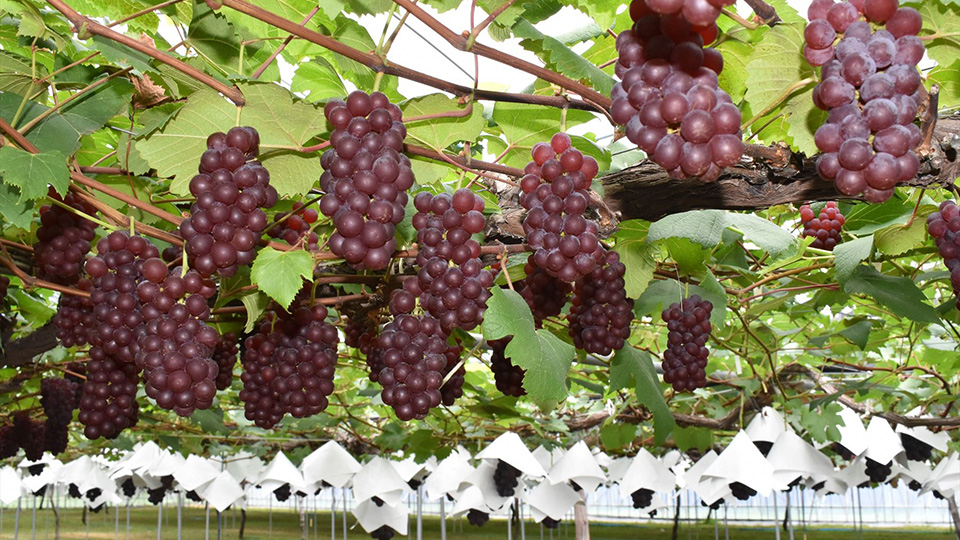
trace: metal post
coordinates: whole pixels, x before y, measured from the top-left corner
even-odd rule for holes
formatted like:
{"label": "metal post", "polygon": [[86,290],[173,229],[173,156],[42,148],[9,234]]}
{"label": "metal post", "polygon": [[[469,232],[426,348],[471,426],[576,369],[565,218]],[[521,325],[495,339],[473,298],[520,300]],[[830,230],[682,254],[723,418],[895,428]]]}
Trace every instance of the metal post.
{"label": "metal post", "polygon": [[525,540],[525,526],[523,512],[522,513],[523,504],[518,502],[518,515],[519,519],[520,531],[521,540]]}
{"label": "metal post", "polygon": [[508,526],[507,531],[507,540],[512,540],[512,521],[510,513],[508,511],[507,518],[507,524]]}
{"label": "metal post", "polygon": [[182,512],[183,496],[182,492],[178,491],[177,494],[177,540],[182,540]]}
{"label": "metal post", "polygon": [[129,498],[126,505],[126,540],[129,540],[130,536],[130,506],[131,502]]}
{"label": "metal post", "polygon": [[[775,537],[776,540],[780,540],[781,536],[780,534],[778,504],[777,506],[778,491],[775,489],[773,492],[774,521]],[[788,494],[788,500],[789,498],[789,492]]]}
{"label": "metal post", "polygon": [[336,488],[331,487],[330,490],[332,500],[331,509],[331,540],[336,540]]}
{"label": "metal post", "polygon": [[269,511],[269,537],[273,538],[272,537],[272,508],[273,494],[272,491],[268,497]]}
{"label": "metal post", "polygon": [[422,483],[418,486],[417,493],[417,519],[416,524],[417,530],[416,532],[417,540],[423,540],[422,531],[422,502],[423,488]]}
{"label": "metal post", "polygon": [[[787,524],[788,530],[789,540],[794,540],[794,534],[793,519],[794,513],[790,512],[791,504],[791,495],[792,489],[787,492],[787,507],[788,517]],[[800,491],[803,488],[798,488],[798,496]]]}
{"label": "metal post", "polygon": [[347,526],[347,492],[346,488],[343,488],[342,496],[343,502],[343,511],[341,515],[342,521],[342,536],[343,540],[347,540],[347,533],[348,535]]}
{"label": "metal post", "polygon": [[725,534],[725,540],[729,540],[729,534],[728,511],[728,505],[724,504],[724,512]]}
{"label": "metal post", "polygon": [[115,517],[115,540],[119,540],[119,509],[115,507],[114,511]]}
{"label": "metal post", "polygon": [[441,540],[446,540],[446,524],[445,505],[446,495],[444,494],[440,499],[440,518],[441,536]]}
{"label": "metal post", "polygon": [[36,540],[36,521],[37,503],[37,499],[36,495],[33,495],[32,520],[31,540]]}
{"label": "metal post", "polygon": [[205,540],[209,540],[210,524],[210,513],[209,504],[207,501],[205,504]]}
{"label": "metal post", "polygon": [[15,516],[14,540],[18,540],[19,528],[19,523],[21,511],[21,507],[22,495],[17,501],[17,510]]}
{"label": "metal post", "polygon": [[157,525],[157,540],[161,540],[161,534],[163,523],[163,503],[162,501],[158,504]]}

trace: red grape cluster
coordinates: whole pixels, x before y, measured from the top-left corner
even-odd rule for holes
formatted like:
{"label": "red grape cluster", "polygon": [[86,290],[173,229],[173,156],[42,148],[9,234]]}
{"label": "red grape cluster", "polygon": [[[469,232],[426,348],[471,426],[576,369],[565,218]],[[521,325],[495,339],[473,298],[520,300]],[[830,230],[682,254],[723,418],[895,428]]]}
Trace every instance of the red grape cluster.
{"label": "red grape cluster", "polygon": [[597,224],[583,217],[589,201],[589,188],[599,169],[596,160],[572,147],[570,137],[562,132],[554,135],[549,143],[536,143],[531,150],[533,161],[527,165],[521,183],[522,194],[520,198],[521,205],[528,211],[523,223],[527,242],[535,251],[531,257],[535,264],[553,276],[570,283],[589,273],[602,258],[603,252],[599,242]]}
{"label": "red grape cluster", "polygon": [[706,344],[712,329],[710,318],[713,308],[712,302],[702,299],[696,294],[677,303],[673,303],[662,314],[662,318],[668,325],[668,347],[664,354],[664,359],[661,365],[664,372],[664,381],[673,385],[674,389],[680,392],[704,387],[707,383],[705,370],[709,353]]}
{"label": "red grape cluster", "polygon": [[498,340],[487,341],[492,350],[491,359],[491,368],[493,372],[496,386],[499,391],[506,395],[517,397],[524,396],[526,392],[522,385],[525,372],[522,368],[513,364],[510,358],[505,356],[505,350],[507,346],[512,339],[512,335]]}
{"label": "red grape cluster", "polygon": [[524,267],[526,277],[516,284],[516,289],[524,299],[531,310],[535,323],[539,327],[546,318],[560,315],[564,307],[570,298],[573,289],[573,285],[553,276],[529,260]]}
{"label": "red grape cluster", "polygon": [[212,357],[218,368],[218,373],[215,381],[217,390],[224,390],[231,385],[233,378],[233,368],[236,363],[239,350],[238,343],[238,336],[234,333],[230,332],[222,335],[214,349]]}
{"label": "red grape cluster", "polygon": [[191,207],[191,215],[180,224],[180,234],[185,241],[190,265],[205,278],[217,274],[226,277],[234,276],[239,266],[250,264],[255,258],[255,248],[267,223],[266,215],[261,208],[274,206],[278,198],[277,190],[271,186],[269,173],[256,158],[259,153],[259,135],[253,127],[233,127],[227,133],[217,132],[207,138],[207,149],[202,155],[198,174],[190,180],[190,190],[197,200]]}
{"label": "red grape cluster", "polygon": [[447,194],[432,195],[425,192],[418,193],[413,202],[418,210],[412,221],[420,248],[416,261],[420,269],[416,278],[404,281],[404,289],[391,297],[391,307],[409,313],[414,298],[419,296],[421,305],[425,311],[438,320],[444,332],[448,334],[458,327],[468,331],[480,324],[494,279],[493,273],[483,268],[480,258],[480,244],[470,236],[482,232],[485,222],[482,212],[484,205],[483,200],[468,189],[459,189],[452,197]]}
{"label": "red grape cluster", "polygon": [[94,358],[91,352],[91,359],[87,366],[87,379],[84,385],[79,407],[78,419],[85,426],[84,433],[87,438],[92,440],[102,437],[109,439],[115,438],[126,428],[134,426],[138,419],[138,404],[136,400],[140,371],[135,362],[117,361],[114,357]]}
{"label": "red grape cluster", "polygon": [[359,343],[359,348],[361,352],[365,357],[365,362],[368,368],[370,381],[375,382],[379,382],[379,376],[385,365],[383,361],[383,351],[378,348],[379,337],[375,330],[364,333],[360,338]]}
{"label": "red grape cluster", "polygon": [[932,455],[932,446],[906,433],[900,433],[900,439],[905,451],[906,458],[911,461],[926,461],[930,459]]}
{"label": "red grape cluster", "polygon": [[604,264],[577,282],[569,316],[569,331],[576,347],[591,353],[605,355],[622,348],[630,334],[630,324],[633,319],[633,300],[626,297],[624,277],[625,265],[619,261],[619,254],[610,250],[605,256]]}
{"label": "red grape cluster", "polygon": [[416,316],[401,314],[385,326],[378,340],[378,347],[382,352],[382,360],[385,366],[378,375],[379,382],[383,387],[381,397],[384,403],[393,407],[400,420],[423,419],[432,407],[438,406],[442,400],[441,388],[444,372],[448,365],[446,353],[448,349],[446,334],[442,330],[439,321],[430,315]]}
{"label": "red grape cluster", "polygon": [[[90,333],[96,331],[97,325],[97,320],[93,312],[94,303],[90,297],[67,294],[61,294],[56,314],[53,321],[57,331],[57,337],[63,347],[77,347],[87,345],[90,341]],[[92,291],[92,282],[88,279],[84,278],[74,285],[76,289],[88,292]]]}
{"label": "red grape cluster", "polygon": [[304,208],[302,203],[295,202],[291,213],[279,213],[274,216],[274,224],[267,230],[269,237],[282,239],[292,246],[296,245],[306,235],[305,247],[311,251],[318,251],[319,236],[310,228],[318,219],[317,209],[309,208]]}
{"label": "red grape cluster", "polygon": [[[868,202],[883,202],[891,196],[897,184],[915,177],[921,164],[913,150],[921,141],[921,130],[914,124],[921,98],[921,80],[917,65],[924,55],[925,46],[917,36],[922,26],[921,15],[911,7],[899,8],[897,0],[866,0],[856,3],[815,0],[807,11],[810,22],[805,31],[805,56],[812,65],[822,65],[820,82],[814,89],[814,102],[820,108],[829,112],[827,122],[816,131],[815,142],[822,153],[816,166],[821,177],[835,182],[837,190],[846,195],[862,194]],[[886,26],[873,32],[868,21]],[[834,45],[837,34],[843,37]]]}
{"label": "red grape cluster", "polygon": [[12,430],[13,436],[19,447],[23,449],[26,459],[30,461],[37,461],[41,459],[43,455],[45,444],[45,424],[30,417],[28,413],[22,411],[14,414]]}
{"label": "red grape cluster", "polygon": [[840,232],[845,221],[844,217],[834,201],[829,201],[816,216],[808,203],[800,207],[800,214],[804,229],[802,233],[804,237],[815,237],[810,247],[831,251],[841,240]]}
{"label": "red grape cluster", "polygon": [[396,247],[395,226],[402,221],[408,198],[406,192],[413,186],[414,178],[408,158],[401,154],[406,133],[400,109],[381,92],[369,94],[355,90],[345,100],[332,100],[324,107],[325,116],[333,128],[330,138],[332,147],[321,155],[321,165],[325,171],[320,179],[321,189],[326,193],[320,202],[320,210],[324,215],[332,218],[336,231],[328,240],[331,251],[359,269],[381,270],[387,267]]}
{"label": "red grape cluster", "polygon": [[143,303],[142,313],[146,328],[138,341],[140,350],[136,360],[143,371],[146,394],[155,400],[161,408],[172,410],[180,416],[189,416],[197,409],[206,409],[211,406],[216,392],[216,380],[219,370],[212,358],[214,348],[220,340],[216,330],[204,322],[211,315],[206,301],[216,294],[216,286],[209,280],[205,280],[195,269],[183,273],[179,267],[169,271],[162,259],[156,258],[143,263],[142,270],[145,280],[137,288],[138,299]]}
{"label": "red grape cluster", "polygon": [[702,27],[707,27],[714,25],[723,7],[733,5],[736,0],[635,0],[631,3],[630,10],[631,17],[635,20],[650,12],[654,12],[663,15],[672,15],[679,16],[690,24]]}
{"label": "red grape cluster", "polygon": [[269,311],[260,326],[259,331],[246,339],[242,358],[243,370],[241,377],[244,386],[239,396],[245,405],[245,417],[260,427],[268,429],[277,424],[286,412],[296,418],[302,418],[322,412],[328,405],[327,397],[334,391],[333,379],[337,360],[337,349],[339,338],[336,328],[325,321],[328,313],[325,306],[318,304],[311,306],[303,304],[288,313],[278,307]]}
{"label": "red grape cluster", "polygon": [[464,364],[460,362],[460,357],[463,352],[463,347],[459,344],[449,346],[444,353],[446,360],[446,365],[443,369],[442,374],[443,378],[450,377],[442,385],[440,389],[442,403],[447,406],[453,405],[455,401],[463,395],[463,388],[465,373],[465,369]]}
{"label": "red grape cluster", "polygon": [[[927,218],[928,233],[934,238],[939,252],[950,272],[951,282],[954,292],[960,295],[960,209],[954,201],[948,200],[940,204],[939,211],[932,214]],[[960,296],[958,296],[957,309],[960,309]]]}
{"label": "red grape cluster", "polygon": [[[46,205],[39,208],[41,225],[37,230],[37,242],[34,246],[34,257],[38,265],[37,277],[52,282],[71,286],[80,279],[84,261],[95,235],[96,224],[58,205]],[[88,203],[69,194],[62,198],[54,192],[50,197],[69,207],[91,216],[97,211]]]}
{"label": "red grape cluster", "polygon": [[[743,147],[740,130],[741,114],[727,93],[718,87],[718,75],[723,69],[723,58],[716,49],[703,47],[716,39],[718,30],[713,17],[684,17],[686,2],[675,0],[663,4],[672,4],[682,11],[654,11],[650,1],[634,0],[630,7],[635,26],[617,36],[618,61],[614,70],[621,81],[613,86],[611,114],[615,122],[625,126],[626,136],[674,178],[698,177],[706,181],[716,181],[724,168],[736,164],[742,155]],[[688,4],[715,9],[727,1],[687,0]]]}
{"label": "red grape cluster", "polygon": [[40,402],[46,416],[44,448],[56,456],[66,450],[68,442],[68,427],[73,418],[73,411],[78,406],[77,399],[78,386],[75,382],[62,378],[45,378],[41,380],[40,393]]}
{"label": "red grape cluster", "polygon": [[498,494],[503,497],[510,497],[514,495],[519,483],[519,478],[521,475],[521,471],[503,460],[498,460],[494,475],[494,481],[496,488]]}

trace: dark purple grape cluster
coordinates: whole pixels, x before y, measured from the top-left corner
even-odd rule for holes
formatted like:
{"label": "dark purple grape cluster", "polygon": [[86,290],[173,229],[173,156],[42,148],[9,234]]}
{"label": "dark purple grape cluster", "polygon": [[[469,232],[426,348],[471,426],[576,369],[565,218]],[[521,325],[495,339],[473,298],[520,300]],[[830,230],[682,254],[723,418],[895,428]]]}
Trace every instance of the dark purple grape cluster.
{"label": "dark purple grape cluster", "polygon": [[371,533],[371,537],[377,540],[388,540],[392,539],[395,535],[395,531],[390,527],[386,525],[383,525]]}
{"label": "dark purple grape cluster", "polygon": [[190,180],[190,190],[197,200],[191,207],[191,215],[180,224],[180,235],[184,240],[190,266],[198,271],[203,278],[216,274],[225,277],[234,276],[239,266],[252,263],[256,255],[255,248],[268,221],[262,208],[271,208],[278,200],[277,190],[270,185],[270,174],[257,159],[259,152],[259,135],[253,127],[233,127],[226,133],[218,132],[207,137],[207,149],[202,155],[198,174]]}
{"label": "dark purple grape cluster", "polygon": [[[449,377],[440,389],[442,403],[447,406],[453,405],[455,401],[463,395],[463,387],[466,370],[464,364],[459,361],[464,348],[458,343],[455,345],[451,345],[445,350],[446,365],[441,373],[444,379]],[[453,375],[449,375],[452,371]]]}
{"label": "dark purple grape cluster", "polygon": [[521,472],[517,468],[502,460],[498,460],[494,475],[494,481],[496,488],[498,494],[503,497],[510,497],[514,495],[519,484],[519,479]]}
{"label": "dark purple grape cluster", "polygon": [[137,488],[134,482],[132,477],[127,477],[120,485],[121,490],[124,496],[128,498],[132,498],[136,493]]}
{"label": "dark purple grape cluster", "polygon": [[8,425],[0,425],[0,460],[8,459],[15,456],[19,450],[19,445],[14,432],[12,426]]}
{"label": "dark purple grape cluster", "polygon": [[325,194],[320,203],[320,211],[332,220],[336,230],[329,240],[330,250],[358,269],[380,270],[387,267],[396,248],[395,226],[402,221],[408,197],[406,192],[413,186],[414,178],[409,159],[401,153],[406,133],[400,109],[381,92],[369,94],[355,90],[345,100],[332,100],[325,105],[324,113],[333,130],[330,137],[331,147],[320,156],[324,172],[319,182]]}
{"label": "dark purple grape cluster", "polygon": [[138,299],[144,304],[141,310],[146,326],[139,340],[139,353],[135,359],[142,370],[146,394],[156,401],[157,405],[185,417],[190,415],[197,409],[206,409],[211,406],[216,393],[216,380],[219,370],[212,357],[214,349],[219,342],[217,330],[203,322],[211,316],[207,301],[216,294],[216,286],[211,280],[205,280],[195,269],[183,273],[179,266],[170,271],[161,259],[155,258],[145,262],[141,268],[145,279],[137,288]]}
{"label": "dark purple grape cluster", "polygon": [[868,457],[865,464],[865,471],[871,482],[876,483],[882,483],[892,474],[892,461],[885,464],[876,461]]}
{"label": "dark purple grape cluster", "polygon": [[286,483],[273,490],[273,494],[278,502],[286,502],[290,497],[292,493],[291,491],[291,487],[289,483]]}
{"label": "dark purple grape cluster", "polygon": [[662,312],[662,318],[668,325],[668,343],[661,366],[664,372],[664,382],[672,384],[674,389],[679,392],[701,388],[706,385],[706,375],[705,370],[709,353],[706,344],[712,329],[710,318],[713,308],[712,302],[702,299],[696,294],[677,303],[673,303]]}
{"label": "dark purple grape cluster", "polygon": [[238,357],[239,347],[238,338],[235,333],[230,332],[222,335],[214,349],[212,357],[218,368],[218,373],[215,381],[217,390],[224,390],[231,386],[233,378],[233,369]]}
{"label": "dark purple grape cluster", "polygon": [[715,26],[715,22],[723,8],[734,4],[736,0],[634,0],[630,6],[630,14],[636,22],[640,17],[653,13],[664,15],[673,15],[681,18],[690,24],[705,27]]}
{"label": "dark purple grape cluster", "polygon": [[[90,333],[96,331],[98,325],[96,317],[93,312],[94,304],[93,300],[89,297],[67,294],[61,294],[56,314],[53,321],[57,331],[57,337],[63,347],[80,347],[90,343]],[[90,293],[92,289],[92,284],[90,280],[84,278],[75,284],[73,288]]]}
{"label": "dark purple grape cluster", "polygon": [[399,420],[423,419],[432,407],[437,407],[442,401],[441,389],[444,371],[448,365],[446,353],[448,349],[447,338],[438,320],[429,315],[416,316],[400,314],[385,326],[379,337],[377,346],[382,352],[382,360],[385,366],[378,375],[378,381],[383,387],[381,397],[384,403],[393,407]]}
{"label": "dark purple grape cluster", "polygon": [[751,497],[757,495],[758,492],[754,489],[740,482],[733,482],[728,485],[732,494],[737,500],[746,501]]}
{"label": "dark purple grape cluster", "polygon": [[[926,49],[918,36],[923,20],[915,9],[908,7],[899,8],[897,0],[866,0],[856,3],[815,0],[808,10],[809,25],[805,28],[805,56],[812,65],[822,65],[820,82],[814,90],[813,99],[818,107],[829,112],[827,122],[816,131],[815,141],[821,153],[816,166],[821,177],[835,182],[837,190],[846,195],[862,194],[868,202],[883,202],[891,196],[896,184],[915,178],[921,164],[913,150],[922,140],[920,129],[914,124],[921,101],[921,79],[917,66]],[[884,27],[873,31],[870,21]]]}
{"label": "dark purple grape cluster", "polygon": [[546,515],[540,523],[547,529],[555,530],[559,528],[560,520],[553,519]]}
{"label": "dark purple grape cluster", "polygon": [[803,236],[815,238],[810,247],[832,251],[841,240],[840,232],[845,221],[844,217],[834,201],[829,201],[821,210],[819,215],[815,215],[810,205],[806,204],[800,207],[800,216],[803,223]]}
{"label": "dark purple grape cluster", "polygon": [[613,251],[607,251],[602,265],[597,267],[588,275],[577,281],[569,315],[569,332],[577,348],[594,354],[607,355],[622,348],[630,334],[630,325],[633,319],[633,300],[626,296],[624,276],[625,266],[619,259],[619,254]]}
{"label": "dark purple grape cluster", "polygon": [[480,510],[474,509],[470,509],[467,514],[467,519],[470,525],[481,527],[488,522],[490,518],[489,513]]}
{"label": "dark purple grape cluster", "polygon": [[931,458],[933,448],[928,444],[906,433],[900,433],[900,439],[905,451],[906,458],[911,461],[926,461]]}
{"label": "dark purple grape cluster", "polygon": [[590,156],[585,156],[577,149],[572,147],[570,137],[562,132],[554,135],[549,143],[536,143],[531,150],[533,160],[524,168],[525,174],[521,180],[521,205],[528,211],[523,223],[526,241],[534,250],[531,261],[554,277],[570,283],[591,272],[602,259],[603,251],[599,241],[597,224],[583,217],[590,199],[589,191],[592,181],[598,172],[598,163]]}
{"label": "dark purple grape cluster", "polygon": [[64,378],[76,384],[75,402],[74,408],[79,407],[79,405],[87,373],[86,364],[81,362],[71,362],[64,366],[65,369]]}
{"label": "dark purple grape cluster", "polygon": [[939,211],[932,214],[927,218],[927,225],[930,236],[934,237],[939,253],[944,260],[946,266],[950,273],[951,283],[954,291],[958,296],[956,309],[960,309],[960,208],[953,200],[942,201],[939,207]]}
{"label": "dark purple grape cluster", "polygon": [[66,450],[68,443],[68,427],[73,418],[73,412],[77,405],[77,396],[78,385],[73,381],[63,378],[45,378],[41,380],[40,395],[40,402],[46,416],[44,448],[56,456]]}
{"label": "dark purple grape cluster", "polygon": [[491,368],[493,372],[497,389],[505,395],[519,397],[526,394],[523,384],[525,370],[513,364],[510,358],[506,357],[505,352],[506,347],[512,339],[512,335],[498,340],[487,341],[491,351]]}
{"label": "dark purple grape cluster", "polygon": [[309,251],[318,251],[319,236],[310,228],[318,219],[317,209],[309,208],[304,208],[302,203],[296,202],[291,212],[274,215],[274,223],[267,231],[269,236],[273,238],[282,239],[292,246],[296,245],[302,238],[306,237],[304,244]]}
{"label": "dark purple grape cluster", "polygon": [[336,328],[325,321],[328,314],[326,307],[317,303],[311,307],[304,302],[289,313],[277,307],[268,311],[257,332],[246,339],[242,357],[243,367],[241,378],[244,387],[239,396],[244,403],[246,418],[262,428],[269,429],[278,423],[286,412],[297,419],[320,413],[328,406],[328,397],[334,390],[333,378],[337,361],[337,349],[339,338]]}
{"label": "dark purple grape cluster", "polygon": [[[717,50],[703,47],[717,39],[717,25],[708,17],[685,17],[684,2],[674,0],[665,3],[675,5],[680,12],[649,9],[646,5],[631,10],[635,26],[618,34],[616,45],[619,56],[614,72],[622,80],[613,86],[611,114],[616,123],[625,126],[626,136],[674,178],[698,177],[706,181],[715,181],[725,168],[738,163],[743,151],[740,127],[741,113],[727,93],[718,87],[718,75],[723,69],[723,58]],[[694,0],[702,8],[718,9],[713,0]],[[634,0],[632,7],[643,1]]]}
{"label": "dark purple grape cluster", "polygon": [[109,439],[115,438],[125,429],[133,426],[137,423],[139,406],[136,400],[140,371],[135,362],[122,362],[110,357],[95,360],[92,356],[87,366],[87,379],[84,385],[79,407],[78,419],[84,426],[84,433],[87,438],[92,440],[102,437]]}
{"label": "dark purple grape cluster", "polygon": [[853,460],[857,455],[838,442],[834,442],[832,446],[832,450],[843,459],[847,461]]}
{"label": "dark purple grape cluster", "polygon": [[652,504],[652,497],[654,493],[652,490],[641,488],[631,493],[632,504],[635,509],[640,509],[648,507]]}
{"label": "dark purple grape cluster", "polygon": [[770,441],[753,441],[754,446],[766,457],[772,449],[774,443]]}
{"label": "dark purple grape cluster", "polygon": [[[97,225],[89,220],[58,205],[44,205],[39,209],[41,226],[36,230],[37,242],[34,246],[34,257],[38,266],[37,277],[52,282],[71,286],[80,279],[86,255],[89,253]],[[94,215],[97,211],[88,203],[76,197],[71,193],[62,198],[54,192],[51,197],[69,207],[89,215]]]}
{"label": "dark purple grape cluster", "polygon": [[424,310],[439,321],[444,332],[448,334],[458,327],[468,332],[481,323],[494,279],[493,273],[483,268],[480,258],[480,244],[470,236],[484,231],[485,219],[482,213],[485,203],[469,189],[459,189],[451,196],[447,194],[432,195],[426,192],[418,193],[413,201],[418,211],[413,217],[412,223],[417,232],[417,240],[420,247],[416,260],[420,269],[416,279],[405,280],[403,287],[391,300],[391,308],[412,307],[413,298],[418,297]]}
{"label": "dark purple grape cluster", "polygon": [[385,365],[383,361],[383,352],[378,346],[379,337],[375,328],[361,335],[359,339],[359,348],[364,357],[369,373],[369,380],[373,382],[379,382],[379,376]]}
{"label": "dark purple grape cluster", "polygon": [[539,267],[529,260],[524,267],[526,277],[515,285],[516,289],[526,302],[532,313],[536,326],[541,327],[543,319],[560,315],[564,307],[569,300],[573,291],[573,285],[551,275],[545,270]]}
{"label": "dark purple grape cluster", "polygon": [[27,412],[19,412],[14,415],[13,420],[13,430],[20,446],[24,451],[25,458],[30,461],[37,461],[42,458],[45,447],[46,438],[45,435],[45,423],[31,418]]}

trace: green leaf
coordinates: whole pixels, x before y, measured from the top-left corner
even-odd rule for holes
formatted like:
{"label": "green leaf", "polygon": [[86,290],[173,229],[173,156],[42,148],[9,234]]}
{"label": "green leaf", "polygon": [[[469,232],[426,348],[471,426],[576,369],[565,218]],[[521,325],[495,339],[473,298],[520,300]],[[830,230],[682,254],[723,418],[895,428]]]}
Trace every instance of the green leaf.
{"label": "green leaf", "polygon": [[872,297],[899,316],[906,317],[916,322],[931,323],[939,323],[940,319],[935,309],[926,302],[926,298],[911,279],[903,277],[895,277],[883,275],[873,268],[868,266],[858,266],[850,279],[843,285],[844,291],[850,294],[862,293]]}
{"label": "green leaf", "polygon": [[839,332],[838,335],[842,336],[859,347],[862,351],[866,348],[871,330],[873,325],[872,321],[868,320],[864,320],[855,323],[849,326],[845,329]]}
{"label": "green leaf", "polygon": [[20,201],[41,199],[48,194],[48,184],[54,187],[59,194],[64,195],[69,185],[69,173],[64,155],[54,152],[46,152],[34,154],[8,146],[0,147],[0,171],[3,175],[4,183],[15,186],[20,190]]}
{"label": "green leaf", "polygon": [[718,294],[715,286],[703,287],[696,285],[684,284],[672,279],[653,281],[635,302],[634,310],[639,316],[648,315],[658,320],[661,311],[673,303],[679,302],[684,298],[695,295],[699,295],[703,299],[710,301],[714,306],[711,316],[711,324],[718,327],[722,327],[726,316],[726,296],[721,287]]}
{"label": "green leaf", "polygon": [[895,256],[902,254],[925,243],[927,233],[925,218],[937,210],[935,205],[921,205],[914,219],[909,224],[895,224],[875,232],[874,236],[876,248],[883,253]]}
{"label": "green leaf", "polygon": [[19,189],[11,185],[4,183],[0,183],[0,213],[3,217],[3,222],[8,223],[15,227],[29,231],[30,230],[34,212],[34,205],[31,201],[21,200]]}
{"label": "green leaf", "polygon": [[790,233],[767,220],[751,214],[740,214],[715,210],[694,210],[665,217],[651,225],[648,236],[648,243],[671,237],[686,238],[710,250],[720,243],[724,229],[731,226],[741,232],[745,238],[771,254],[775,258],[796,247],[796,240]]}
{"label": "green leaf", "polygon": [[675,427],[672,432],[672,437],[677,446],[681,451],[686,452],[693,448],[703,451],[709,450],[714,445],[714,438],[713,433],[710,429],[695,427]]}
{"label": "green leaf", "polygon": [[521,46],[538,55],[548,67],[552,67],[558,72],[572,79],[579,80],[588,80],[597,91],[608,95],[613,87],[614,81],[612,77],[553,37],[548,36],[542,33],[529,22],[521,19],[516,22],[512,28],[514,35],[521,39]]}
{"label": "green leaf", "polygon": [[[29,59],[9,52],[0,50],[0,92],[9,92],[24,97],[32,96],[42,86],[35,83],[32,66]],[[47,71],[41,64],[37,64],[37,78],[45,76]]]}
{"label": "green leaf", "polygon": [[312,281],[314,262],[310,254],[302,250],[279,251],[268,247],[259,252],[253,264],[251,272],[251,280],[262,291],[272,298],[285,309],[286,309],[303,286],[303,280]]}
{"label": "green leaf", "polygon": [[93,36],[92,40],[95,46],[94,50],[99,51],[102,56],[112,64],[122,67],[132,67],[135,73],[145,73],[155,71],[151,64],[152,60],[150,56],[114,41],[100,36]]}
{"label": "green leaf", "polygon": [[244,332],[247,333],[253,331],[260,317],[266,309],[269,304],[269,298],[257,290],[251,293],[243,296],[240,299],[244,306],[246,311],[246,321],[244,327]]}
{"label": "green leaf", "polygon": [[[479,102],[475,102],[469,115],[462,117],[457,116],[425,119],[405,123],[407,130],[407,140],[427,147],[439,151],[458,141],[473,141],[477,139],[486,124],[483,114],[483,107]],[[462,114],[466,107],[459,105],[458,100],[439,94],[432,94],[406,101],[401,107],[405,118],[445,113]]]}
{"label": "green leaf", "polygon": [[832,440],[837,441],[840,437],[837,427],[843,423],[843,420],[839,413],[842,409],[840,405],[836,403],[827,403],[818,407],[813,406],[803,407],[800,410],[800,422],[814,440],[823,443]]}
{"label": "green leaf", "polygon": [[191,421],[198,425],[204,433],[213,434],[228,434],[230,430],[225,425],[223,419],[223,411],[218,408],[212,408],[204,410],[196,410],[190,417]]}
{"label": "green leaf", "polygon": [[[530,161],[530,149],[538,142],[546,142],[559,131],[560,111],[555,108],[503,102],[498,102],[493,109],[492,119],[502,131],[508,145],[502,163],[512,166],[523,167]],[[567,110],[567,129],[594,119],[593,115],[585,111]]]}
{"label": "green leaf", "polygon": [[314,102],[334,98],[341,98],[349,93],[344,86],[342,81],[332,65],[325,58],[317,57],[311,61],[302,63],[298,66],[291,83],[291,91],[297,93],[306,92],[310,101]]}
{"label": "green leaf", "polygon": [[632,444],[637,432],[637,426],[633,424],[617,423],[605,422],[600,430],[600,440],[605,450],[614,450],[626,447]]}
{"label": "green leaf", "polygon": [[955,83],[960,79],[960,59],[947,66],[939,66],[935,68],[928,73],[928,80],[939,85],[940,89],[939,94],[939,107],[954,107],[960,104],[960,84]]}
{"label": "green leaf", "polygon": [[913,210],[913,205],[901,199],[894,197],[881,204],[857,204],[851,211],[847,212],[844,227],[845,232],[854,234],[859,236],[869,234],[894,224],[903,223],[908,219]]}
{"label": "green leaf", "polygon": [[834,257],[834,265],[838,283],[842,286],[850,279],[862,261],[866,260],[872,255],[873,249],[873,236],[867,236],[850,241],[846,241],[839,244],[833,249]]}
{"label": "green leaf", "polygon": [[626,268],[624,277],[627,296],[631,298],[637,298],[647,287],[653,278],[656,267],[655,250],[645,242],[649,223],[641,220],[630,220],[620,223],[619,229],[614,237],[616,242],[615,249]]}
{"label": "green leaf", "polygon": [[645,351],[639,350],[627,345],[613,355],[610,371],[610,384],[611,390],[626,388],[635,386],[637,400],[650,411],[654,418],[655,440],[656,444],[662,444],[676,425],[672,413],[663,398],[660,381],[655,370],[653,357]]}
{"label": "green leaf", "polygon": [[[960,56],[960,4],[947,5],[943,2],[931,1],[920,2],[907,4],[919,11],[923,19],[923,29],[920,36],[934,35],[943,36],[925,42],[927,54],[941,66],[950,66]],[[956,84],[956,78],[952,83]]]}
{"label": "green leaf", "polygon": [[535,330],[533,318],[528,305],[516,291],[494,288],[482,324],[482,334],[487,341],[514,335],[505,351],[506,356],[511,358],[516,365],[526,370],[523,386],[530,398],[542,408],[551,408],[567,396],[566,376],[575,354],[574,348],[545,329]]}

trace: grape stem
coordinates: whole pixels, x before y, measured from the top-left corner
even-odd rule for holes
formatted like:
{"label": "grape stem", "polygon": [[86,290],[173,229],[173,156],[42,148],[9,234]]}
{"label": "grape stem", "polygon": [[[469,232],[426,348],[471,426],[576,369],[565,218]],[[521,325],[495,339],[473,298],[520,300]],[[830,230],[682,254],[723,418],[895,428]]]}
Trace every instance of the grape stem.
{"label": "grape stem", "polygon": [[938,107],[940,86],[934,83],[929,90],[925,108],[921,122],[922,141],[916,150],[917,154],[922,157],[928,156],[934,153],[932,142],[938,118]]}
{"label": "grape stem", "polygon": [[778,106],[789,98],[789,96],[799,89],[817,82],[816,77],[809,77],[796,82],[789,87],[769,104],[762,109],[751,118],[742,124],[741,128],[745,129],[751,126],[760,119],[768,114]]}
{"label": "grape stem", "polygon": [[763,0],[745,0],[745,2],[763,22],[772,27],[782,21],[775,8]]}
{"label": "grape stem", "polygon": [[[252,75],[252,79],[258,79],[275,59],[286,47],[293,39],[296,36],[289,34],[279,47],[256,69]],[[319,10],[319,6],[315,6],[307,16],[301,21],[300,25],[305,26]]]}
{"label": "grape stem", "polygon": [[753,30],[759,27],[761,25],[758,23],[749,21],[745,19],[738,14],[734,11],[724,7],[721,11],[725,16],[736,22],[745,28],[749,30]]}
{"label": "grape stem", "polygon": [[507,9],[514,4],[516,0],[508,0],[502,4],[491,12],[488,17],[475,26],[471,31],[468,37],[465,45],[467,50],[470,50],[473,46],[476,39],[479,34],[501,14]]}
{"label": "grape stem", "polygon": [[77,296],[85,297],[89,297],[90,293],[85,291],[35,278],[27,274],[15,264],[6,249],[5,245],[0,242],[0,250],[4,255],[0,257],[0,263],[9,268],[21,281],[24,287],[28,289],[39,287]]}

